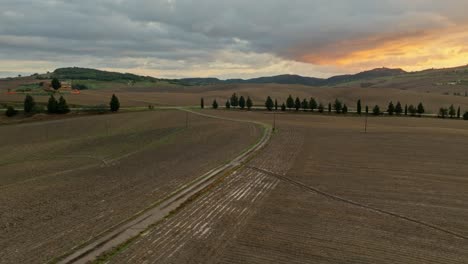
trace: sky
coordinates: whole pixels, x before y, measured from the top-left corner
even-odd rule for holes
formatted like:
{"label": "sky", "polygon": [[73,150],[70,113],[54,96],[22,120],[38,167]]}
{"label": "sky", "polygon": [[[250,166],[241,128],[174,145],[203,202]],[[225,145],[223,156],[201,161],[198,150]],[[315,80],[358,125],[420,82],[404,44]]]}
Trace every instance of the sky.
{"label": "sky", "polygon": [[379,67],[400,68],[408,71],[459,66],[468,64],[468,1],[462,0],[224,0],[0,0],[0,76],[13,76],[52,71],[57,68],[74,66],[140,74],[163,78],[204,77],[233,78],[248,78],[281,74],[298,74],[306,76],[325,77],[347,73],[354,73]]}

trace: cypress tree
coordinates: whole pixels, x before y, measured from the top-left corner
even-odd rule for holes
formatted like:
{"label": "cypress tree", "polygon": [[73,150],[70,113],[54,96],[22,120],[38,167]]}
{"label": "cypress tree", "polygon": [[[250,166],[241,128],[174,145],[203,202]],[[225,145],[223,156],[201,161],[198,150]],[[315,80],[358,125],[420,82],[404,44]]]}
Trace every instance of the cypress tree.
{"label": "cypress tree", "polygon": [[294,106],[296,111],[300,111],[299,110],[301,107],[301,102],[299,98],[300,97],[296,97],[295,103]]}
{"label": "cypress tree", "polygon": [[215,109],[219,108],[218,107],[218,104],[215,98],[212,104],[212,108]]}
{"label": "cypress tree", "polygon": [[361,101],[360,98],[357,102],[357,114],[361,115],[362,111]]}
{"label": "cypress tree", "polygon": [[116,112],[118,111],[120,107],[120,103],[119,100],[115,94],[113,94],[111,98],[110,105],[110,109],[112,112]]}
{"label": "cypress tree", "polygon": [[388,107],[387,111],[389,115],[393,115],[395,111],[395,106],[394,108],[393,102],[390,102],[388,106]]}
{"label": "cypress tree", "polygon": [[28,114],[33,112],[36,105],[36,104],[33,97],[32,96],[28,94],[29,95],[26,95],[24,102],[24,111],[27,115]]}
{"label": "cypress tree", "polygon": [[312,112],[314,112],[315,108],[316,110],[318,106],[316,101],[315,99],[311,97],[310,99],[309,106]]}
{"label": "cypress tree", "polygon": [[401,114],[403,111],[402,106],[400,102],[397,102],[397,104],[395,108],[395,112],[397,115],[401,115]]}
{"label": "cypress tree", "polygon": [[408,114],[408,106],[409,105],[405,104],[404,115],[407,116]]}
{"label": "cypress tree", "polygon": [[225,107],[226,109],[230,109],[231,105],[229,100],[227,100],[225,104]]}
{"label": "cypress tree", "polygon": [[274,103],[270,96],[268,96],[265,103],[265,107],[266,107],[268,111],[272,111],[274,106]]}
{"label": "cypress tree", "polygon": [[274,105],[276,112],[278,109],[278,103],[276,98],[275,100]]}
{"label": "cypress tree", "polygon": [[424,107],[422,103],[419,103],[417,107],[417,112],[419,115],[420,118],[422,115],[423,113],[424,115],[425,111]]}
{"label": "cypress tree", "polygon": [[230,105],[234,107],[234,108],[238,106],[239,104],[239,100],[236,93],[233,93],[233,95],[231,97]]}
{"label": "cypress tree", "polygon": [[369,114],[369,108],[367,104],[365,110],[366,114]]}
{"label": "cypress tree", "polygon": [[457,112],[457,119],[460,119],[461,115],[461,109],[459,105]]}
{"label": "cypress tree", "polygon": [[251,109],[253,105],[253,103],[251,99],[250,98],[249,96],[247,99],[247,102],[246,103],[248,110],[252,110]]}
{"label": "cypress tree", "polygon": [[59,90],[57,89],[61,88],[61,84],[59,80],[57,78],[53,78],[51,83],[52,87],[55,90]]}
{"label": "cypress tree", "polygon": [[294,108],[294,100],[290,94],[288,98],[287,97],[286,105],[288,109],[290,109]]}
{"label": "cypress tree", "polygon": [[242,110],[243,108],[244,110],[246,103],[245,99],[242,95],[239,100],[239,106]]}
{"label": "cypress tree", "polygon": [[62,95],[59,99],[57,106],[57,113],[61,114],[65,114],[70,112],[69,106],[68,105],[65,99],[64,99]]}
{"label": "cypress tree", "polygon": [[57,101],[53,95],[51,95],[48,101],[47,108],[48,113],[53,114],[58,113],[58,103]]}
{"label": "cypress tree", "polygon": [[373,109],[373,114],[376,115],[380,115],[380,109],[378,105],[375,105]]}
{"label": "cypress tree", "polygon": [[348,108],[346,104],[344,104],[342,110],[343,114],[347,114],[348,110]]}
{"label": "cypress tree", "polygon": [[415,116],[417,112],[417,109],[411,104],[408,108],[408,112],[409,112],[411,116]]}
{"label": "cypress tree", "polygon": [[332,109],[332,106],[330,102],[328,105],[328,113],[331,113]]}
{"label": "cypress tree", "polygon": [[286,111],[286,104],[283,102],[281,106],[281,111],[284,111],[282,112]]}
{"label": "cypress tree", "polygon": [[337,99],[336,99],[334,104],[333,106],[336,112],[337,113],[341,113],[342,109],[342,102]]}
{"label": "cypress tree", "polygon": [[309,108],[309,104],[307,100],[305,99],[304,99],[301,104],[301,106],[304,112],[306,112]]}
{"label": "cypress tree", "polygon": [[454,118],[455,114],[456,116],[456,111],[454,105],[453,107],[453,103],[449,108],[449,114],[450,118]]}
{"label": "cypress tree", "polygon": [[323,113],[324,111],[324,107],[322,103],[319,103],[318,107],[318,111],[319,113]]}
{"label": "cypress tree", "polygon": [[439,117],[441,118],[445,118],[448,114],[448,110],[447,108],[441,107],[439,110]]}
{"label": "cypress tree", "polygon": [[201,98],[200,106],[202,110],[203,108],[204,110],[204,98]]}

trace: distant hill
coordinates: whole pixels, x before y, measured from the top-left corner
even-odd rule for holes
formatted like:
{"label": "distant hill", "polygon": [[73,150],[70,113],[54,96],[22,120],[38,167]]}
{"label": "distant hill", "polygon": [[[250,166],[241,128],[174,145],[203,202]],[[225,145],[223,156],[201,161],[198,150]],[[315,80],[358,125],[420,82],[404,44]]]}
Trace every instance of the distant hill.
{"label": "distant hill", "polygon": [[81,80],[89,80],[108,81],[125,80],[138,82],[136,81],[155,81],[159,79],[151,77],[145,76],[141,76],[133,74],[127,73],[123,73],[111,72],[93,69],[73,67],[69,68],[64,68],[56,69],[51,75],[52,78],[66,79]]}
{"label": "distant hill", "polygon": [[378,68],[369,71],[365,71],[354,75],[344,75],[336,76],[326,79],[310,77],[306,77],[298,75],[280,75],[268,77],[264,77],[249,79],[229,79],[224,81],[216,78],[188,78],[179,80],[186,85],[204,85],[226,83],[232,84],[235,83],[241,83],[264,84],[268,83],[279,84],[296,84],[310,86],[327,86],[354,81],[367,80],[381,77],[396,76],[408,73],[401,69]]}

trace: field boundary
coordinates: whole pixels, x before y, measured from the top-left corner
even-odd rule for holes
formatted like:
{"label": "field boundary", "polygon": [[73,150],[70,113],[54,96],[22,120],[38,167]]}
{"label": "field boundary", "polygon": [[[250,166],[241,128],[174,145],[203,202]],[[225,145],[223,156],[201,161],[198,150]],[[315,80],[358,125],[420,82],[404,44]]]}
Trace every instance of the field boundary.
{"label": "field boundary", "polygon": [[330,199],[345,203],[350,204],[354,206],[363,208],[370,211],[391,216],[397,218],[423,226],[427,227],[431,229],[451,235],[460,239],[468,240],[468,237],[463,235],[432,224],[427,223],[420,220],[415,219],[402,215],[392,212],[377,208],[357,202],[344,198],[325,192],[313,187],[309,186],[298,181],[293,180],[288,177],[281,175],[262,169],[252,166],[247,166],[247,167],[257,171],[271,176],[299,187],[326,197]]}
{"label": "field boundary", "polygon": [[242,166],[258,151],[264,147],[270,140],[272,133],[272,129],[269,125],[259,122],[248,120],[234,119],[201,113],[184,108],[179,107],[174,109],[210,118],[238,122],[249,123],[259,125],[263,128],[263,134],[259,140],[252,146],[230,161],[211,170],[190,182],[185,184],[164,198],[157,201],[145,209],[137,213],[132,217],[104,232],[102,236],[98,236],[94,241],[89,241],[79,246],[75,247],[72,251],[50,261],[52,263],[87,263],[94,260],[101,255],[120,246],[137,237],[148,228],[162,220],[186,202],[212,184],[217,180],[217,176],[236,169]]}

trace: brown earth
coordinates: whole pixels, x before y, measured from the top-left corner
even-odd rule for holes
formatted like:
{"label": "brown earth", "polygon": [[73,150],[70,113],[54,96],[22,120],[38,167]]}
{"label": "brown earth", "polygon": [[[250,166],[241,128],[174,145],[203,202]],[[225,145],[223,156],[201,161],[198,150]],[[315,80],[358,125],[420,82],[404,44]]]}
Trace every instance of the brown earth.
{"label": "brown earth", "polygon": [[[277,114],[278,131],[266,149],[244,168],[225,178],[223,182],[164,222],[149,230],[142,237],[111,259],[111,263],[367,263],[466,263],[468,259],[468,224],[465,220],[468,216],[467,176],[468,166],[464,159],[467,155],[468,123],[449,120],[406,118],[369,118],[369,133],[363,134],[363,119],[300,114]],[[236,111],[217,111],[216,115],[270,122],[273,115],[258,113],[240,113]]]}
{"label": "brown earth", "polygon": [[179,111],[150,111],[143,112],[96,116],[5,126],[0,127],[0,225],[0,263],[43,263],[60,256],[146,208],[197,177],[237,156],[260,138],[262,130],[256,125],[217,120],[189,114],[189,128],[186,128],[186,113]]}

